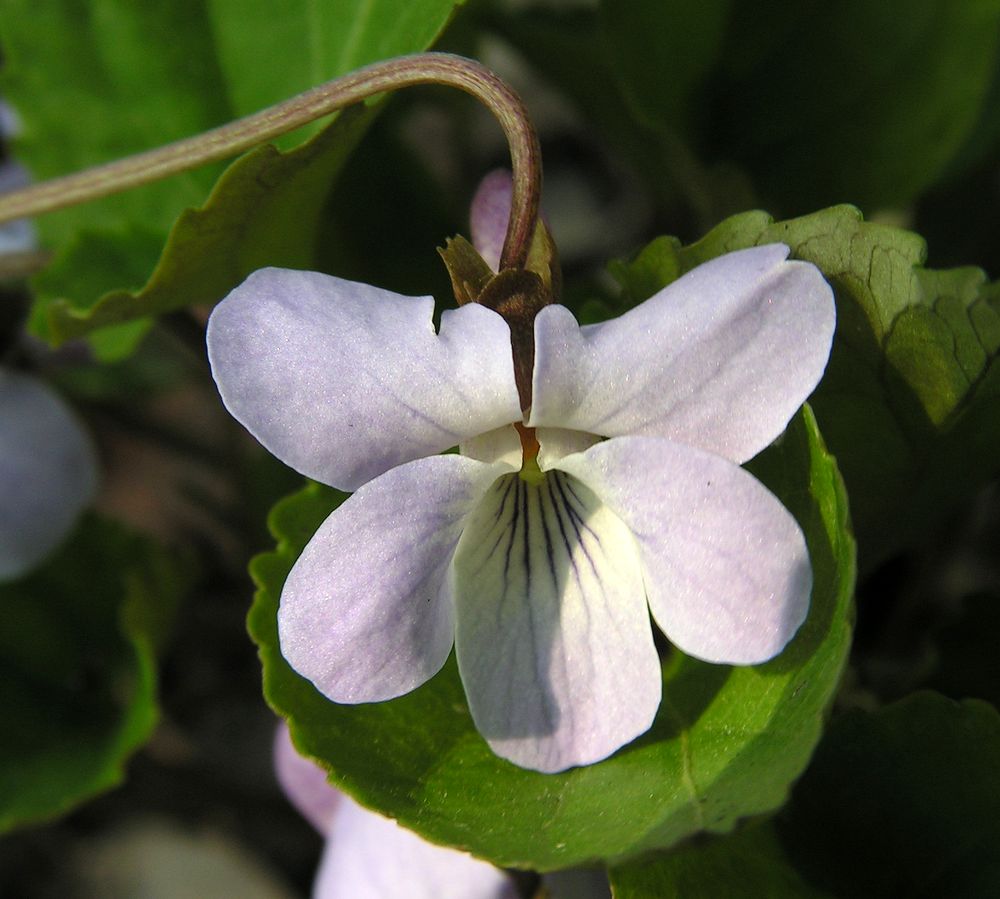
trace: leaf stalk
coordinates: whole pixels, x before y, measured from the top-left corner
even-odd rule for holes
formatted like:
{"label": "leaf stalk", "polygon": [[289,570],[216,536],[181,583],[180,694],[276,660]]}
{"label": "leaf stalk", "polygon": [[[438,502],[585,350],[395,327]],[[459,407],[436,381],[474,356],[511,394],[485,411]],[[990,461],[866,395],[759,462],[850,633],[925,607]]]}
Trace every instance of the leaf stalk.
{"label": "leaf stalk", "polygon": [[417,85],[436,84],[458,88],[482,102],[498,120],[509,144],[513,177],[512,209],[500,262],[501,268],[524,268],[538,215],[541,186],[541,157],[538,139],[521,98],[500,78],[478,62],[452,54],[431,52],[389,59],[341,76],[264,110],[203,133],[158,148],[24,188],[0,196],[0,223],[66,208],[130,189],[218,160],[229,158],[338,110],[386,92]]}

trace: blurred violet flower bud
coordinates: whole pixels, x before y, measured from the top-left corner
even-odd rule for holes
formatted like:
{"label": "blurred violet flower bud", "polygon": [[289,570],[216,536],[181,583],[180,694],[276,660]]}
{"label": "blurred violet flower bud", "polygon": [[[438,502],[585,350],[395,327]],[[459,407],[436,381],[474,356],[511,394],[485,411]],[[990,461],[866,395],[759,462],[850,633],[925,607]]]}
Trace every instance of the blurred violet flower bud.
{"label": "blurred violet flower bud", "polygon": [[[30,220],[20,219],[0,225],[0,255],[30,252],[37,249],[37,237],[34,225]],[[8,157],[0,165],[0,194],[28,186],[31,180],[28,171],[16,161]],[[0,99],[0,141],[15,135],[20,127],[15,113],[8,104]]]}
{"label": "blurred violet flower bud", "polygon": [[[68,405],[48,385],[30,375],[0,367],[0,581],[15,579],[29,572],[65,538],[85,506],[92,500],[97,488],[97,463],[92,443]],[[33,225],[27,221],[16,221],[0,226],[0,255],[33,251],[37,247]],[[10,160],[0,165],[0,193],[26,185],[29,179],[25,170]],[[9,134],[15,123],[12,110],[0,101],[0,133]]]}
{"label": "blurred violet flower bud", "polygon": [[14,579],[27,573],[38,564],[67,536],[82,510],[93,499],[97,485],[97,463],[92,443],[73,413],[60,397],[43,382],[28,375],[0,368],[0,581]]}
{"label": "blurred violet flower bud", "polygon": [[498,169],[491,172],[483,178],[473,198],[470,211],[470,230],[473,244],[483,259],[493,271],[498,271],[500,257],[506,235],[510,212],[513,186],[510,171]]}

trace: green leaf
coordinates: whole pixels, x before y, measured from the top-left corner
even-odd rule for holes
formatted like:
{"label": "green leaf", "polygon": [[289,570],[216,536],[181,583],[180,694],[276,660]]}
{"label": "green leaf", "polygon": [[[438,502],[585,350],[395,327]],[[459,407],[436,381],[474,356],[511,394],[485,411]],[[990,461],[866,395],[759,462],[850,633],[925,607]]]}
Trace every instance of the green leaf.
{"label": "green leaf", "polygon": [[626,302],[638,302],[702,262],[732,250],[779,241],[790,245],[793,256],[812,262],[823,271],[836,293],[838,322],[832,357],[823,381],[811,400],[826,440],[843,473],[852,498],[852,518],[866,567],[913,539],[976,488],[1000,471],[1000,287],[988,284],[982,270],[967,268],[939,271],[922,268],[927,249],[919,236],[893,227],[864,222],[856,208],[843,206],[778,223],[762,212],[745,213],[726,220],[688,248],[667,237],[654,241],[632,262],[611,267],[623,287]]}
{"label": "green leaf", "polygon": [[699,831],[727,832],[739,818],[776,809],[808,760],[845,660],[851,632],[854,547],[848,531],[845,495],[835,465],[825,451],[808,410],[793,421],[783,441],[757,459],[753,469],[790,509],[806,532],[816,579],[809,618],[791,645],[773,662],[751,668],[716,667],[673,652],[664,665],[664,699],[652,730],[605,762],[548,776],[516,767],[495,757],[472,724],[453,657],[439,675],[413,693],[386,703],[351,706],[332,704],[289,668],[280,654],[275,626],[278,598],[285,575],[316,527],[343,497],[316,484],[276,505],[270,524],[279,544],[277,551],[257,558],[251,568],[259,589],[248,623],[264,665],[265,694],[276,711],[289,718],[299,748],[328,765],[333,780],[362,802],[396,819],[432,840],[460,846],[500,864],[541,869],[561,868],[595,859],[617,859],[675,843]]}
{"label": "green leaf", "polygon": [[[22,127],[16,141],[16,153],[38,179],[58,176],[184,137],[226,122],[233,115],[213,46],[213,37],[204,0],[179,0],[175,3],[121,4],[111,0],[51,0],[42,5],[26,0],[7,0],[0,15],[0,40],[5,51],[1,93],[17,108]],[[181,208],[202,201],[221,166],[181,174],[163,182],[41,218],[38,224],[45,244],[61,246],[83,226],[119,231],[135,224],[164,233]]]}
{"label": "green leaf", "polygon": [[4,625],[0,632],[0,715],[4,723],[0,739],[0,832],[52,818],[122,781],[125,761],[150,735],[157,719],[155,649],[165,633],[183,587],[169,557],[154,544],[109,522],[91,516],[84,519],[71,541],[32,576],[0,586]]}
{"label": "green leaf", "polygon": [[888,0],[874,4],[865,0],[787,0],[762,6],[735,3],[724,58],[725,74],[718,76],[715,151],[736,158],[754,174],[766,196],[793,212],[848,200],[869,210],[909,203],[943,174],[976,129],[990,94],[1000,49],[1000,1],[991,0],[955,3],[950,0]]}
{"label": "green leaf", "polygon": [[963,598],[958,616],[934,635],[935,661],[933,670],[924,685],[957,699],[973,697],[985,700],[1000,708],[1000,656],[997,652],[997,636],[1000,632],[1000,591],[973,594]]}
{"label": "green leaf", "polygon": [[666,126],[683,131],[695,112],[694,97],[722,51],[733,0],[679,0],[666,4],[658,0],[604,0],[600,5],[600,22],[608,43],[608,57],[623,93],[637,118],[656,129]]}
{"label": "green leaf", "polygon": [[[95,319],[99,328],[101,313],[96,307],[103,306],[105,298],[121,297],[126,304],[132,301],[145,281],[162,245],[162,238],[157,232],[137,227],[118,233],[84,227],[71,239],[63,252],[33,279],[33,287],[39,299],[33,307],[31,325],[33,332],[54,344],[89,331],[80,325]],[[132,354],[149,330],[152,322],[132,316],[125,316],[93,336],[90,342],[96,357],[105,362],[117,361]],[[59,296],[66,280],[77,277],[75,292],[82,302],[94,302],[94,307],[75,306],[65,299],[42,299]],[[134,287],[136,291],[122,290],[104,294],[110,277],[114,283]]]}
{"label": "green leaf", "polygon": [[[185,0],[172,4],[135,4],[124,8],[115,0],[54,0],[41,8],[25,0],[11,0],[0,15],[0,37],[6,58],[0,91],[16,105],[25,125],[15,150],[40,178],[64,174],[197,133],[290,96],[370,61],[424,50],[438,37],[461,0],[414,0],[403,7],[393,0],[302,0],[283,6],[281,15],[232,0]],[[190,290],[196,275],[171,287],[171,279],[188,261],[169,252],[156,263],[176,216],[203,203],[223,166],[209,166],[103,200],[44,216],[39,223],[43,242],[57,251],[55,264],[36,285],[39,294],[31,325],[41,336],[60,338],[124,319],[129,295],[135,293],[144,314],[195,302],[215,302],[248,271],[265,264],[303,264],[317,269],[315,224],[346,151],[328,137],[295,159],[259,149],[229,174],[229,193],[215,190],[204,219],[189,210],[169,238],[172,252],[190,252],[192,240],[212,234],[211,252],[225,251],[219,267],[234,279],[224,288]],[[120,358],[132,350],[144,326],[132,325],[96,344],[103,359]],[[253,197],[266,196],[267,202],[229,208],[236,187],[257,175]],[[111,295],[88,327],[89,311],[106,293]],[[59,299],[51,333],[47,307]],[[287,147],[319,125],[281,141]],[[197,275],[209,268],[206,256],[197,259]],[[304,202],[301,221],[290,213],[298,202]],[[353,144],[361,131],[349,131],[346,140]],[[284,176],[296,172],[285,194]]]}
{"label": "green leaf", "polygon": [[[212,305],[256,269],[269,265],[313,269],[322,250],[315,245],[318,223],[329,191],[343,163],[362,136],[372,113],[359,111],[339,116],[327,129],[301,147],[285,153],[267,145],[245,155],[224,172],[204,207],[184,211],[172,230],[162,256],[146,286],[137,291],[117,290],[105,294],[87,309],[60,299],[47,306],[50,335],[57,343],[104,328],[111,329],[97,336],[107,361],[130,351],[135,342],[128,339],[145,327],[139,320],[193,305]],[[88,232],[83,232],[69,255],[42,276],[59,281],[80,269],[79,260],[92,252]]]}
{"label": "green leaf", "polygon": [[829,894],[820,892],[807,883],[789,862],[780,843],[771,827],[758,825],[725,837],[683,847],[612,869],[609,873],[615,899],[786,899],[832,899]]}
{"label": "green leaf", "polygon": [[[433,45],[463,0],[290,0],[282,4],[279,16],[270,4],[249,4],[242,0],[208,0],[208,13],[216,39],[215,48],[233,115],[244,115],[280,101],[300,91],[373,62],[420,51]],[[291,146],[293,139],[278,138],[278,146]]]}
{"label": "green leaf", "polygon": [[874,713],[852,712],[833,722],[806,774],[795,789],[792,801],[779,821],[787,852],[815,883],[851,899],[879,899],[890,896],[946,896],[950,899],[973,899],[1000,894],[1000,716],[995,708],[973,699],[959,704],[932,693],[918,693]]}

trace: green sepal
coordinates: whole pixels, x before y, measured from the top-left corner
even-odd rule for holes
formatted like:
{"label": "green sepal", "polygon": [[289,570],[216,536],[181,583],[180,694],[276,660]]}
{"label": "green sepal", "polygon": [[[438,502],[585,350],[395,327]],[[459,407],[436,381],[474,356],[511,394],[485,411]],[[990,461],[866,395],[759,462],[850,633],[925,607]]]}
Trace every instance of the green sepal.
{"label": "green sepal", "polygon": [[447,239],[445,248],[437,248],[449,274],[456,302],[459,306],[476,301],[486,286],[495,274],[469,241],[460,235]]}

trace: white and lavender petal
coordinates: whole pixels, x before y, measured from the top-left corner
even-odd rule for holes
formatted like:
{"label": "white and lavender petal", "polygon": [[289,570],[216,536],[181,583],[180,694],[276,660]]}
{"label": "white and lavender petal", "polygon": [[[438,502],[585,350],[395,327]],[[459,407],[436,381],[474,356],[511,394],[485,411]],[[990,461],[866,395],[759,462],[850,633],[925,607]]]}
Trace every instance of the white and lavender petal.
{"label": "white and lavender petal", "polygon": [[402,895],[410,899],[517,899],[519,893],[509,875],[487,863],[458,850],[431,844],[395,822],[363,808],[345,795],[333,818],[319,871],[313,889],[313,899],[396,899]]}
{"label": "white and lavender petal", "polygon": [[70,409],[57,394],[41,381],[17,372],[0,370],[0,581],[22,576],[36,565],[64,539],[83,509],[94,498],[98,478],[96,457],[91,441]]}
{"label": "white and lavender petal", "polygon": [[537,429],[536,438],[539,443],[539,450],[537,458],[540,468],[545,471],[553,467],[557,460],[567,455],[584,451],[601,439],[590,433],[565,429],[545,427]]}
{"label": "white and lavender petal", "polygon": [[304,818],[309,821],[323,837],[328,833],[336,810],[343,799],[343,794],[327,781],[326,772],[316,763],[300,754],[293,744],[287,723],[281,721],[276,730],[273,747],[275,776],[286,796]]}
{"label": "white and lavender petal", "polygon": [[417,460],[395,468],[359,489],[322,524],[291,570],[283,588],[278,615],[280,648],[288,663],[330,699],[344,703],[383,701],[409,692],[433,676],[445,662],[453,642],[453,602],[448,571],[466,519],[493,482],[511,468],[501,463],[490,465],[452,454]]}
{"label": "white and lavender petal", "polygon": [[571,428],[606,436],[642,435],[663,437],[711,451],[741,464],[773,441],[819,382],[828,360],[835,322],[833,293],[817,268],[802,261],[787,261],[788,248],[779,243],[730,253],[696,268],[618,319],[580,328],[567,308],[548,306],[536,316],[532,407],[529,425]]}
{"label": "white and lavender petal", "polygon": [[520,419],[521,413],[513,372],[509,328],[498,314],[474,303],[442,314],[440,332],[434,333],[432,298],[414,298],[321,274],[271,268],[255,272],[214,309],[208,328],[208,348],[214,376],[227,409],[274,455],[307,477],[350,491],[399,464],[446,450],[473,436]]}
{"label": "white and lavender petal", "polygon": [[416,899],[517,899],[518,894],[510,877],[502,871],[463,852],[429,843],[392,821],[362,807],[327,781],[326,774],[320,766],[299,754],[292,743],[287,725],[282,721],[275,734],[274,759],[276,776],[285,794],[300,812],[328,840],[313,891],[314,899],[396,899],[404,888],[407,896]]}
{"label": "white and lavender petal", "polygon": [[578,479],[555,471],[536,486],[514,474],[497,480],[469,520],[455,556],[456,655],[475,725],[497,754],[523,767],[550,773],[602,760],[649,728],[660,701],[661,675],[648,616],[636,546],[626,527]]}
{"label": "white and lavender petal", "polygon": [[749,665],[766,661],[782,651],[807,616],[812,580],[808,551],[800,528],[778,499],[748,472],[719,456],[659,438],[627,437],[604,441],[585,452],[562,459],[556,465],[583,482],[627,524],[638,546],[647,596],[654,619],[670,641],[686,653],[710,662]]}
{"label": "white and lavender petal", "polygon": [[462,443],[459,448],[462,455],[490,464],[500,461],[507,463],[514,469],[520,469],[522,462],[522,445],[517,431],[511,423],[504,426],[474,437]]}

